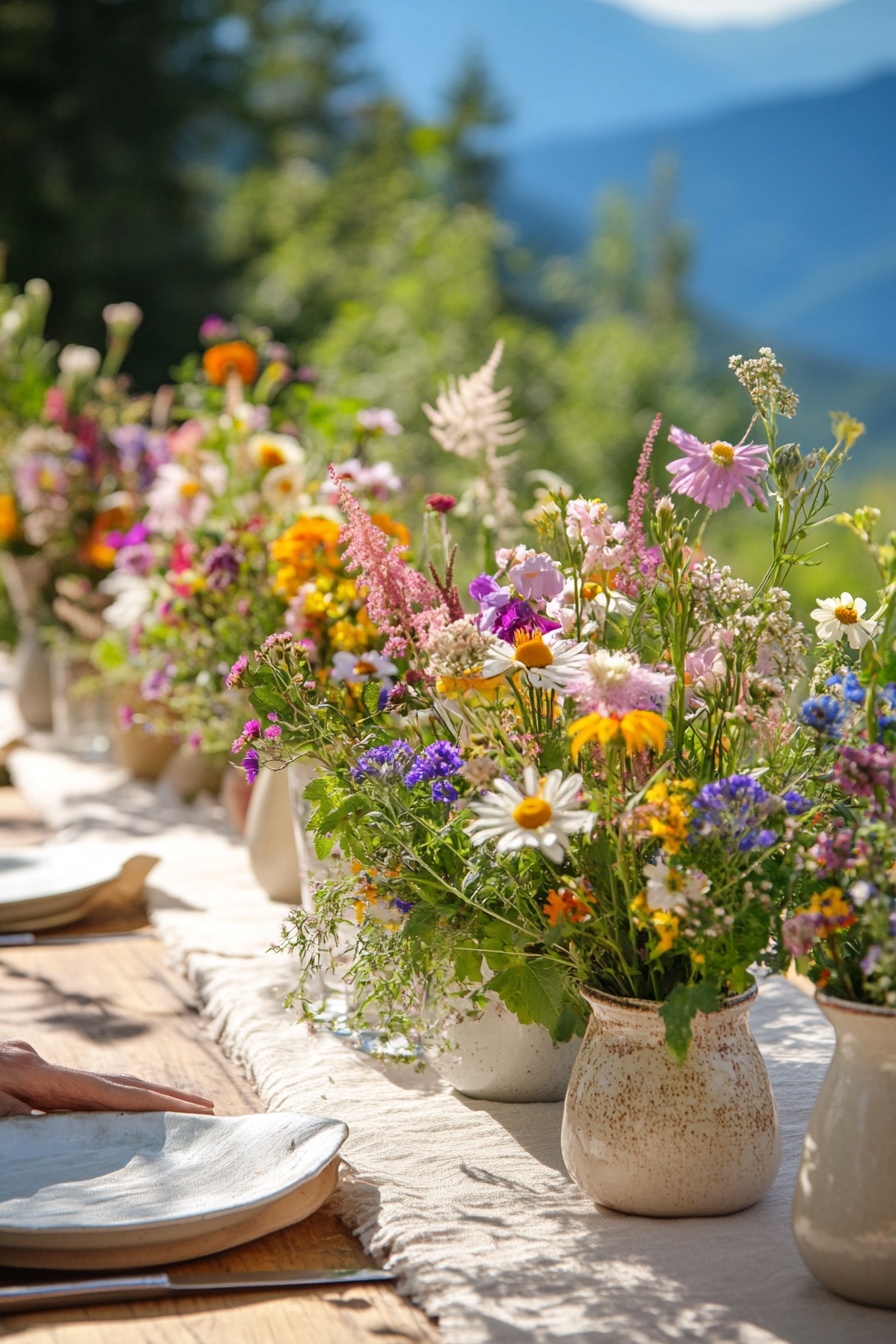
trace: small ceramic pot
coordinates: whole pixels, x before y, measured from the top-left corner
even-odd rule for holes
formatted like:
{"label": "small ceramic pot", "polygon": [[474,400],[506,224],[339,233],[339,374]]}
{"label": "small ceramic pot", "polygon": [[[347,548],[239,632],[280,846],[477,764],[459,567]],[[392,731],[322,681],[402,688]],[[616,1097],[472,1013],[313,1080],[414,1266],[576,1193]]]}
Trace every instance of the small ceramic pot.
{"label": "small ceramic pot", "polygon": [[836,1048],[810,1118],[793,1204],[793,1231],[802,1260],[821,1283],[843,1297],[871,1306],[896,1308],[896,1145],[892,1134],[896,1110],[896,1009],[854,1003],[818,993],[817,1002],[836,1031]]}
{"label": "small ceramic pot", "polygon": [[[134,778],[153,781],[159,778],[178,747],[180,739],[172,732],[166,731],[165,725],[153,726],[151,731],[142,725],[127,729],[121,727],[119,712],[125,706],[140,715],[146,715],[150,708],[134,687],[119,687],[112,693],[112,712],[109,733],[113,757],[117,763],[125,767]],[[170,722],[172,730],[175,722],[172,718]]]}
{"label": "small ceramic pot", "polygon": [[563,1099],[581,1041],[577,1037],[566,1043],[555,1043],[546,1029],[534,1024],[524,1025],[495,995],[489,994],[487,1007],[481,1015],[471,1017],[458,1015],[442,1028],[447,1048],[434,1059],[434,1069],[460,1093],[471,1098],[507,1102],[555,1102]]}
{"label": "small ceramic pot", "polygon": [[[250,866],[257,882],[272,900],[297,906],[302,896],[293,826],[293,818],[287,769],[262,769],[253,785],[244,830]],[[238,778],[245,792],[246,786],[240,772],[231,771]]]}
{"label": "small ceramic pot", "polygon": [[727,1001],[719,1012],[695,1017],[692,1042],[685,1062],[679,1065],[668,1052],[658,1003],[613,997],[587,989],[581,990],[592,1012],[567,1093],[562,1129],[562,1150],[567,1169],[582,1191],[599,1204],[627,1213],[658,1217],[712,1216],[730,1213],[754,1204],[772,1184],[780,1163],[780,1142],[775,1105],[767,1072],[748,1025],[748,1011],[757,991],[755,987]]}

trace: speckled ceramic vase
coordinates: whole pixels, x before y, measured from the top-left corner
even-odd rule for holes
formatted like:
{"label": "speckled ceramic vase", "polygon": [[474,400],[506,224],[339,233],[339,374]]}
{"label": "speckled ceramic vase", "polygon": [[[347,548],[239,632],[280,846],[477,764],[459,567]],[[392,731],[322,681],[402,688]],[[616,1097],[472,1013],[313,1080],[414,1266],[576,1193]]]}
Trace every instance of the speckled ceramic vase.
{"label": "speckled ceramic vase", "polygon": [[893,1133],[896,1116],[896,1010],[872,1005],[856,1004],[819,993],[816,1000],[837,1033],[835,1052],[810,1117],[794,1199],[793,1226],[798,1250],[808,1268],[825,1286],[843,1297],[872,1306],[896,1308],[896,1144]]}
{"label": "speckled ceramic vase", "polygon": [[578,1036],[568,1043],[555,1043],[546,1029],[533,1023],[525,1025],[494,995],[488,995],[488,1006],[479,1017],[458,1016],[443,1027],[447,1047],[434,1061],[435,1070],[459,1092],[474,1099],[510,1102],[555,1102],[563,1099],[580,1044]]}
{"label": "speckled ceramic vase", "polygon": [[627,1213],[658,1217],[714,1216],[731,1213],[755,1203],[773,1183],[780,1163],[780,1142],[776,1110],[768,1075],[748,1023],[749,1008],[757,992],[755,986],[711,1015],[698,1014],[693,1023],[693,1039],[685,1062],[679,1065],[669,1054],[658,1003],[611,997],[585,988],[582,992],[593,1012],[570,1080],[562,1126],[562,1150],[567,1169],[582,1191],[599,1204]]}

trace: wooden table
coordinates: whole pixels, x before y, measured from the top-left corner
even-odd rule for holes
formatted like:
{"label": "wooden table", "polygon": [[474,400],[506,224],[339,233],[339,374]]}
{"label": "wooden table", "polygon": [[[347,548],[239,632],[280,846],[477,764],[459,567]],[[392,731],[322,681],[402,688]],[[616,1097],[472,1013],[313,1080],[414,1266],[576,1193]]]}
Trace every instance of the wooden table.
{"label": "wooden table", "polygon": [[[217,1114],[243,1114],[263,1110],[258,1098],[205,1033],[185,982],[165,967],[160,943],[149,930],[120,936],[96,937],[64,946],[44,941],[28,947],[0,947],[0,1038],[23,1037],[50,1059],[90,1069],[128,1072],[191,1089],[215,1098]],[[365,1284],[329,1288],[238,1293],[0,1317],[0,1336],[27,1335],[29,1344],[244,1344],[285,1344],[290,1340],[315,1344],[360,1344],[438,1340],[438,1331],[424,1315],[400,1297],[391,1285]],[[190,1262],[189,1267],[209,1271],[360,1267],[371,1263],[341,1222],[326,1207],[304,1222],[225,1253]],[[28,1271],[0,1271],[7,1283],[28,1281]]]}

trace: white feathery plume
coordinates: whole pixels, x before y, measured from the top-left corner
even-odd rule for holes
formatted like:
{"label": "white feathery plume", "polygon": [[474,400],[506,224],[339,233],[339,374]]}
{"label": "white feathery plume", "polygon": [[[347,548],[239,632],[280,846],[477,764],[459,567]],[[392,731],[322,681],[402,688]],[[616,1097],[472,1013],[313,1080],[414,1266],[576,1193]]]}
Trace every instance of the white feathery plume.
{"label": "white feathery plume", "polygon": [[474,490],[477,506],[485,525],[495,533],[497,540],[517,519],[517,513],[506,480],[507,470],[518,455],[500,452],[519,440],[525,432],[524,421],[512,419],[508,406],[513,392],[509,387],[498,391],[494,390],[494,380],[504,349],[504,342],[499,339],[486,363],[472,375],[449,379],[441,388],[434,407],[424,403],[423,409],[430,422],[430,433],[444,450],[467,460],[479,459],[479,473]]}

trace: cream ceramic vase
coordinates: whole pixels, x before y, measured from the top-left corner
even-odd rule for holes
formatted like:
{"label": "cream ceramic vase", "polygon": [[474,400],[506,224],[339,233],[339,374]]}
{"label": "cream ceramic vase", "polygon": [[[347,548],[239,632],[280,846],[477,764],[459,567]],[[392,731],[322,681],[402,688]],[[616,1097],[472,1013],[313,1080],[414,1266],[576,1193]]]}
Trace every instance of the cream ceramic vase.
{"label": "cream ceramic vase", "polygon": [[250,866],[257,882],[272,900],[293,905],[299,904],[302,894],[294,833],[288,774],[287,770],[262,769],[253,785],[244,830]]}
{"label": "cream ceramic vase", "polygon": [[45,563],[39,554],[19,558],[0,548],[0,574],[16,615],[19,637],[14,656],[14,692],[20,713],[27,726],[39,730],[50,730],[53,726],[51,677],[49,656],[40,638],[37,614],[41,606],[41,595],[48,581],[49,573]]}
{"label": "cream ceramic vase", "polygon": [[487,1007],[479,1017],[458,1016],[443,1027],[447,1047],[434,1061],[434,1069],[461,1094],[476,1099],[509,1102],[555,1102],[563,1099],[581,1042],[578,1037],[566,1043],[555,1043],[546,1029],[534,1024],[523,1025],[495,995],[489,994]]}
{"label": "cream ceramic vase", "polygon": [[755,1203],[773,1183],[780,1163],[780,1141],[776,1109],[767,1072],[749,1028],[748,1011],[757,991],[755,987],[728,1001],[719,1012],[695,1017],[691,1045],[685,1062],[679,1065],[669,1054],[658,1003],[608,996],[585,988],[582,992],[592,1011],[567,1094],[562,1127],[562,1150],[567,1169],[582,1191],[597,1203],[627,1213],[657,1217],[715,1216],[734,1212]]}
{"label": "cream ceramic vase", "polygon": [[808,1268],[826,1287],[844,1297],[872,1306],[896,1308],[896,1073],[896,1009],[853,1003],[819,993],[816,1000],[836,1031],[836,1049],[810,1118],[794,1199],[793,1226],[798,1250]]}

